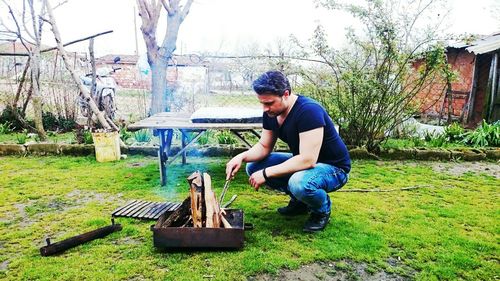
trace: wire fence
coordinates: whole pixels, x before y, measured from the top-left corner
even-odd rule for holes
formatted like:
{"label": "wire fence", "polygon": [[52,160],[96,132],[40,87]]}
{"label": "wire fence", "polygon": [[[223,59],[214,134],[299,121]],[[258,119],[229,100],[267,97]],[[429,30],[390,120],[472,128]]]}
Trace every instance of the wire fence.
{"label": "wire fence", "polygon": [[[253,81],[262,73],[271,69],[278,69],[287,73],[293,88],[300,83],[300,78],[294,69],[294,61],[313,63],[319,63],[320,61],[297,57],[260,55],[252,56],[210,56],[186,55],[176,57],[169,65],[166,78],[169,86],[173,91],[171,110],[177,112],[193,112],[202,107],[218,107],[261,108],[251,86]],[[139,58],[135,57],[129,62],[124,62],[117,65],[108,65],[104,62],[98,66],[103,67],[120,67],[121,69],[112,75],[117,83],[116,101],[118,118],[133,121],[146,117],[149,111],[151,96],[151,73],[144,75],[140,72],[138,65]],[[55,52],[43,54],[41,62],[41,89],[44,105],[44,109],[60,116],[75,119],[79,113],[77,101],[79,92],[64,66],[60,56]],[[17,57],[1,56],[0,61],[0,110],[16,93],[18,83],[26,63],[27,57]],[[80,74],[88,73],[90,69],[85,57],[80,57],[75,54],[72,59],[73,68]],[[22,98],[27,98],[28,89],[23,89]]]}

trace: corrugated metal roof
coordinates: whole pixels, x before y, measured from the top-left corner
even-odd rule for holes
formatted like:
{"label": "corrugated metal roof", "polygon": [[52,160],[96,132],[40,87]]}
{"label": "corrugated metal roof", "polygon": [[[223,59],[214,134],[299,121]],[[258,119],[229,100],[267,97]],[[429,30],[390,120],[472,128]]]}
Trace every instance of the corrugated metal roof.
{"label": "corrugated metal roof", "polygon": [[463,41],[453,40],[446,42],[447,49],[448,48],[454,48],[459,49],[464,48],[470,46]]}
{"label": "corrugated metal roof", "polygon": [[471,43],[469,47],[466,48],[466,50],[477,55],[480,54],[488,53],[500,49],[500,33],[497,33],[492,35],[478,39]]}

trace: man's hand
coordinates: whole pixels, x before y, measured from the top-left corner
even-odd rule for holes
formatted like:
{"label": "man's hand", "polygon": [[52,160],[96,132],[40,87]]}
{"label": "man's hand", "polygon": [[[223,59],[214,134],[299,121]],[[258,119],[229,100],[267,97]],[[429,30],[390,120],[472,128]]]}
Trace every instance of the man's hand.
{"label": "man's hand", "polygon": [[226,164],[226,180],[228,180],[234,178],[234,177],[241,167],[243,161],[241,156],[239,155],[238,155],[234,157]]}
{"label": "man's hand", "polygon": [[249,181],[250,185],[257,191],[259,190],[260,186],[264,184],[265,183],[265,179],[263,174],[263,170],[260,170],[255,172],[250,176]]}

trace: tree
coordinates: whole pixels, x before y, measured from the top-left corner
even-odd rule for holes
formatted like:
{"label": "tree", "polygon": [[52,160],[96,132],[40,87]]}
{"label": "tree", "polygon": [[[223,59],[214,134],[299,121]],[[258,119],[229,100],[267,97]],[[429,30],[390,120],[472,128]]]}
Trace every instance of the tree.
{"label": "tree", "polygon": [[[40,91],[40,56],[43,21],[42,16],[45,12],[45,5],[41,4],[37,11],[33,0],[23,0],[22,20],[20,21],[11,6],[4,0],[3,3],[7,6],[15,27],[11,29],[4,23],[4,27],[8,32],[16,37],[22,44],[26,50],[29,56],[29,66],[31,77],[31,98],[33,107],[34,115],[35,128],[40,140],[46,140],[47,138],[45,130],[43,126],[42,113],[42,99]],[[17,112],[17,97],[13,105],[12,112],[25,126],[28,126],[23,117]],[[18,93],[24,84],[20,83]],[[29,17],[25,17],[26,13],[29,13]],[[22,74],[24,79],[26,73]],[[26,70],[29,68],[27,64]]]}
{"label": "tree", "polygon": [[443,75],[446,68],[446,61],[443,47],[435,44],[439,30],[439,22],[428,21],[429,25],[425,27],[419,26],[419,21],[426,20],[427,12],[437,12],[434,8],[442,2],[438,0],[402,1],[389,0],[383,1],[366,0],[360,5],[348,4],[341,4],[336,1],[321,1],[323,6],[333,9],[347,11],[362,23],[364,32],[360,34],[351,29],[347,36],[349,44],[348,48],[338,51],[328,46],[326,33],[320,25],[315,31],[312,44],[313,53],[321,58],[327,67],[323,67],[316,72],[302,72],[306,82],[304,90],[324,103],[334,121],[340,125],[343,138],[351,145],[365,146],[372,151],[378,149],[378,144],[386,138],[386,133],[410,116],[416,109],[415,96]]}
{"label": "tree", "polygon": [[[141,29],[147,50],[147,57],[152,73],[152,91],[150,115],[165,111],[170,111],[170,105],[172,100],[173,90],[168,87],[166,77],[168,64],[172,59],[173,54],[176,48],[176,43],[180,26],[189,12],[193,0],[186,0],[184,5],[180,4],[181,0],[137,0],[139,10],[139,14],[142,20]],[[167,11],[167,26],[165,36],[160,48],[157,42],[156,31],[162,7]]]}

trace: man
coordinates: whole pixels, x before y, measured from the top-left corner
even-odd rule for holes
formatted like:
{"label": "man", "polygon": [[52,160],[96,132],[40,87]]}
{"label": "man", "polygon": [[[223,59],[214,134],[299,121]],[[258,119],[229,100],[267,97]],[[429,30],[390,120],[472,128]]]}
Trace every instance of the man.
{"label": "man", "polygon": [[[303,228],[305,232],[316,232],[324,229],[328,223],[331,211],[331,202],[327,193],[340,189],[347,181],[351,165],[347,148],[338,134],[331,119],[322,106],[312,99],[303,96],[292,94],[288,79],[280,71],[268,71],[253,82],[253,88],[264,110],[263,119],[263,129],[260,141],[247,151],[239,154],[230,160],[226,166],[226,179],[233,178],[240,168],[243,162],[247,162],[246,171],[250,177],[249,182],[256,190],[265,183],[269,187],[285,192],[291,197],[287,206],[279,208],[278,212],[283,215],[290,216],[311,213]],[[281,153],[271,152],[278,138],[287,143],[292,153]]]}

